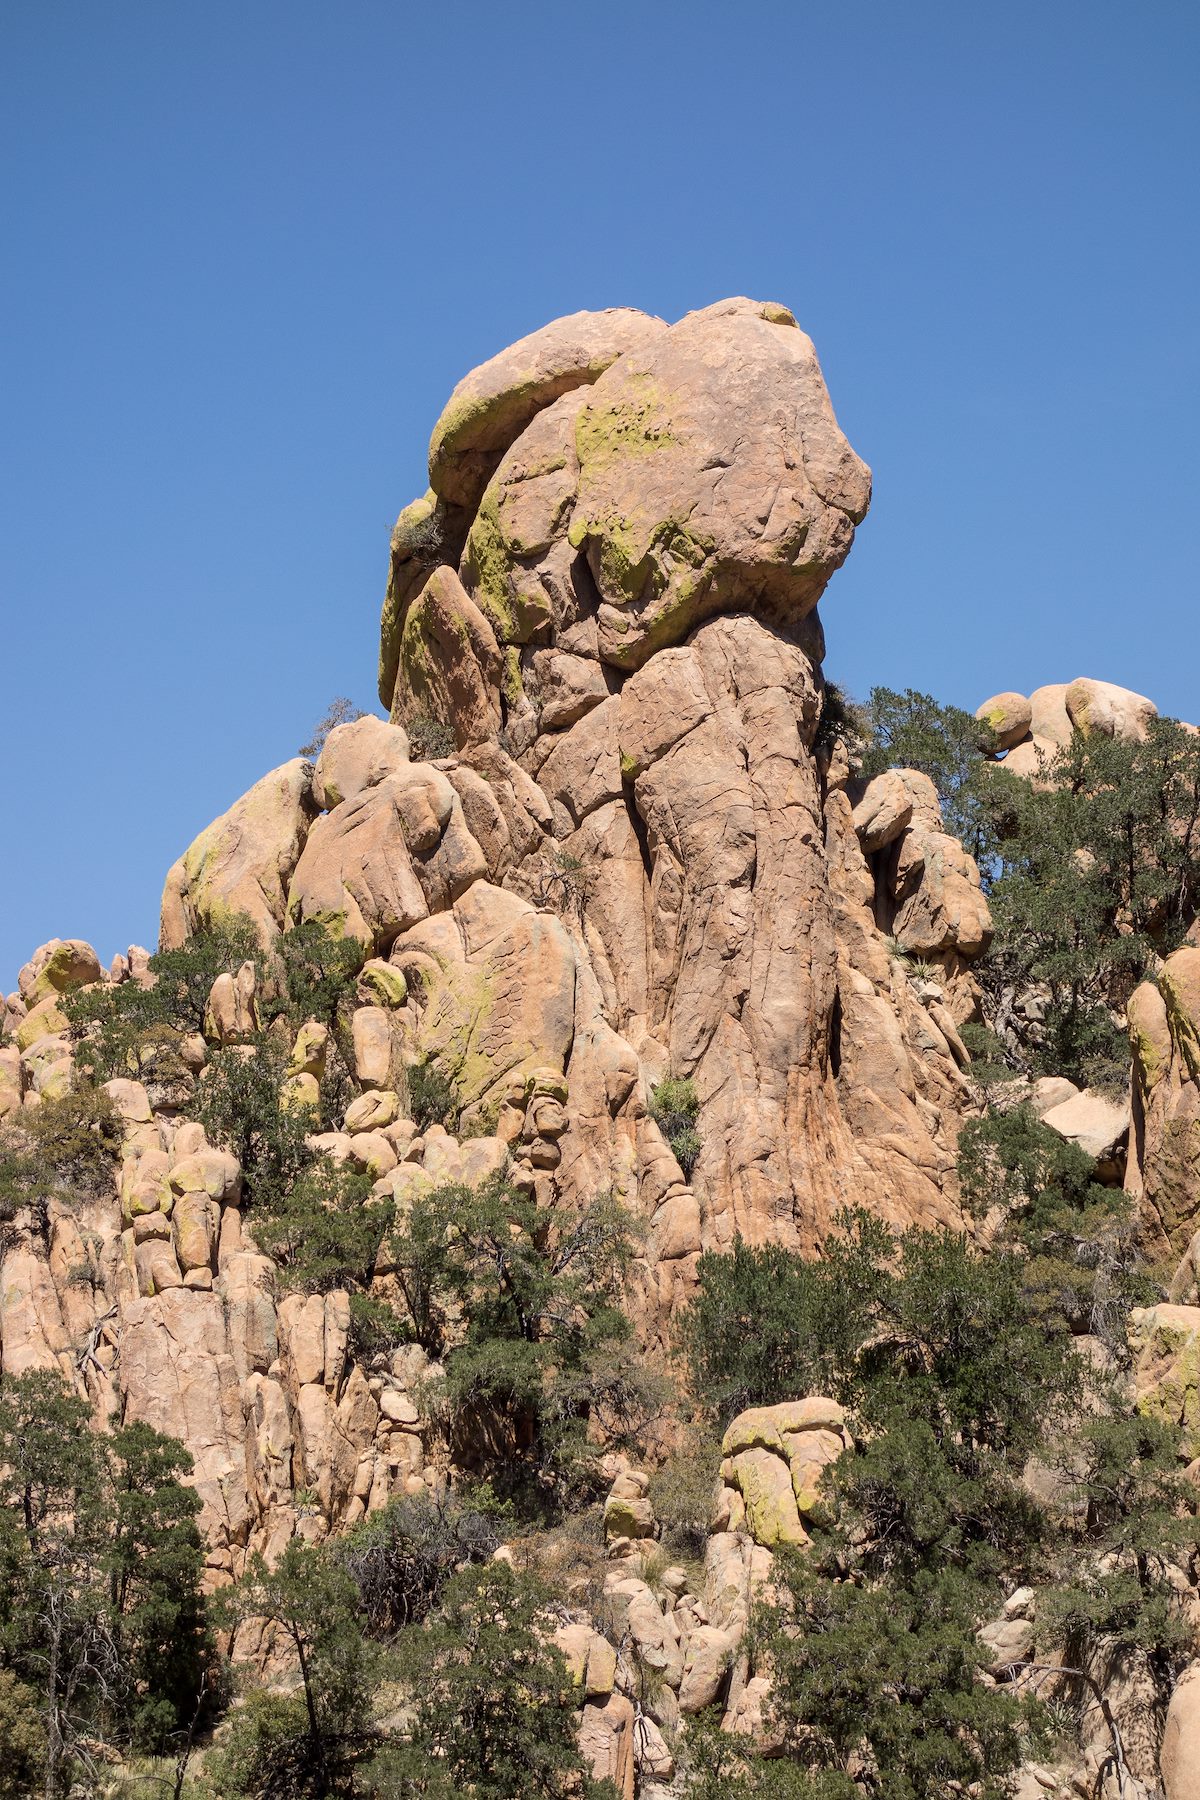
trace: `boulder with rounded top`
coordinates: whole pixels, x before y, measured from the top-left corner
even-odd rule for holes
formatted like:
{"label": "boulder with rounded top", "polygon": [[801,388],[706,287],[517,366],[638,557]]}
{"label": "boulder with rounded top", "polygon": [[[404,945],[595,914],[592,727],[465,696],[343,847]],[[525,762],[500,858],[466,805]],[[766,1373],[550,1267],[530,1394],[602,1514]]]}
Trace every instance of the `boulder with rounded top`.
{"label": "boulder with rounded top", "polygon": [[313,798],[318,807],[326,811],[376,785],[409,762],[408,737],[399,726],[365,713],[359,718],[335,727],[326,738],[315,767],[313,778]]}
{"label": "boulder with rounded top", "polygon": [[474,508],[500,456],[542,409],[572,389],[592,382],[623,353],[651,340],[665,329],[662,321],[634,309],[616,308],[598,312],[579,312],[554,321],[512,344],[460,380],[435,426],[430,442],[429,463],[431,489],[446,500]]}
{"label": "boulder with rounded top", "polygon": [[286,888],[303,850],[313,812],[310,765],[297,757],[261,779],[224,814],[202,831],[168,873],[162,898],[160,948],[177,949],[194,933],[222,925],[239,916],[249,920],[265,947],[282,929],[286,914]]}
{"label": "boulder with rounded top", "polygon": [[813,609],[829,577],[845,558],[870,499],[870,476],[837,427],[813,346],[788,313],[748,300],[735,300],[694,313],[614,364],[589,392],[575,423],[580,485],[569,528],[570,544],[585,551],[601,602],[597,616],[600,656],[620,668],[638,668],[659,645],[681,641],[694,624],[712,612],[749,609],[792,626]]}
{"label": "boulder with rounded top", "polygon": [[1029,734],[1032,725],[1033,709],[1029,699],[1013,691],[1005,691],[989,697],[976,709],[975,717],[989,728],[999,749],[1010,750]]}
{"label": "boulder with rounded top", "polygon": [[1126,742],[1143,741],[1150,721],[1157,716],[1157,709],[1152,701],[1132,691],[1108,682],[1078,677],[1068,685],[1064,697],[1065,706],[1073,726],[1086,737],[1095,736],[1114,738]]}

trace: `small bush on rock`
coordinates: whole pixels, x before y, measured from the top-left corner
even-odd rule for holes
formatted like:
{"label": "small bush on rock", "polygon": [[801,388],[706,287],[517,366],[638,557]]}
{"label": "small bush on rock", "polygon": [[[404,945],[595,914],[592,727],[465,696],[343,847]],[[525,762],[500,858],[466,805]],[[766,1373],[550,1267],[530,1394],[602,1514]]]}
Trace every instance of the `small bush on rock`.
{"label": "small bush on rock", "polygon": [[337,696],[331,702],[325,714],[315,728],[309,741],[300,746],[298,753],[301,757],[314,761],[318,758],[330,733],[339,726],[364,717],[363,711],[355,706],[347,696]]}
{"label": "small bush on rock", "polygon": [[452,1134],[457,1130],[460,1109],[453,1083],[434,1061],[428,1060],[408,1066],[405,1075],[409,1113],[421,1133],[432,1124],[443,1124]]}
{"label": "small bush on rock", "polygon": [[29,1207],[40,1230],[47,1229],[49,1201],[56,1196],[68,1202],[101,1198],[111,1192],[122,1140],[121,1124],[105,1091],[83,1083],[61,1098],[43,1099],[0,1127],[0,1229],[9,1225],[21,1209]]}
{"label": "small bush on rock", "polygon": [[179,949],[157,953],[148,961],[153,984],[147,987],[133,980],[84,988],[65,997],[62,1004],[77,1040],[77,1065],[99,1083],[116,1077],[139,1077],[139,1051],[152,1033],[160,1043],[166,1038],[181,1038],[202,1030],[212,984],[219,974],[235,971],[245,961],[258,959],[262,952],[250,922],[236,917],[227,924],[194,935]]}
{"label": "small bush on rock", "polygon": [[457,747],[453,731],[449,725],[428,712],[415,712],[404,719],[403,725],[408,737],[411,760],[415,762],[435,762],[453,756]]}
{"label": "small bush on rock", "polygon": [[651,1092],[649,1104],[650,1115],[660,1127],[685,1178],[690,1179],[702,1147],[696,1124],[699,1112],[699,1102],[693,1082],[689,1079],[665,1078]]}

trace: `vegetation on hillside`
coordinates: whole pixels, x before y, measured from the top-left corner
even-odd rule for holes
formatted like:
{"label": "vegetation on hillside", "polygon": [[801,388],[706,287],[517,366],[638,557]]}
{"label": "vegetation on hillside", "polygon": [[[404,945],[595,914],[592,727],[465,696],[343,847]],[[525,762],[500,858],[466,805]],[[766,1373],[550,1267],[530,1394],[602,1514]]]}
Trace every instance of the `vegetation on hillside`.
{"label": "vegetation on hillside", "polygon": [[[1068,1669],[1085,1669],[1099,1648],[1133,1658],[1163,1701],[1195,1646],[1179,1587],[1198,1556],[1197,1523],[1175,1424],[1129,1410],[1130,1313],[1160,1295],[1125,1197],[1099,1182],[1094,1164],[1019,1104],[993,1105],[1006,1074],[1050,1072],[1101,1085],[1127,1075],[1121,1011],[1134,985],[1182,941],[1200,903],[1200,740],[1163,720],[1137,745],[1077,736],[1031,784],[982,755],[979,723],[920,694],[875,690],[867,709],[830,705],[824,743],[854,735],[867,775],[901,765],[930,775],[947,823],[979,859],[997,931],[981,975],[985,1018],[966,1028],[982,1103],[959,1137],[958,1179],[973,1233],[890,1229],[864,1211],[847,1211],[816,1263],[772,1243],[704,1253],[678,1326],[677,1388],[638,1354],[624,1303],[637,1242],[629,1214],[609,1196],[557,1213],[502,1171],[477,1187],[454,1182],[394,1199],[308,1141],[345,1116],[360,948],[308,923],[267,951],[237,923],[150,959],[152,980],[91,988],[65,1000],[81,1079],[66,1096],[45,1099],[0,1141],[0,1233],[26,1212],[45,1237],[53,1208],[110,1192],[121,1132],[100,1083],[119,1074],[158,1084],[242,1164],[247,1230],[276,1264],[281,1291],[350,1294],[352,1354],[377,1372],[407,1343],[428,1359],[422,1398],[459,1483],[442,1494],[400,1495],[338,1539],[295,1538],[207,1599],[187,1453],[140,1423],[94,1432],[88,1406],[60,1377],[37,1373],[0,1380],[0,1795],[99,1793],[107,1761],[168,1754],[175,1799],[613,1797],[583,1769],[568,1670],[550,1635],[563,1616],[563,1594],[495,1554],[504,1539],[536,1545],[598,1510],[600,1452],[625,1442],[656,1464],[650,1491],[666,1556],[702,1557],[722,1430],[744,1409],[823,1392],[846,1407],[852,1447],[825,1474],[811,1548],[780,1553],[751,1619],[751,1657],[772,1672],[769,1758],[718,1730],[719,1715],[671,1724],[691,1800],[755,1795],[782,1800],[1001,1800],[1012,1771],[1063,1727],[1029,1687],[1011,1682],[978,1632],[1017,1587],[1036,1588],[1039,1638]],[[203,1029],[214,978],[253,964],[256,1012],[242,1043],[209,1048],[201,1081],[188,1042]],[[688,1179],[701,1158],[700,1105],[693,1082],[669,1076],[649,1094],[649,1111]],[[454,1088],[433,1062],[407,1070],[408,1107],[417,1128],[457,1123]],[[312,1107],[288,1104],[295,1033],[311,1021],[329,1032]],[[228,1655],[248,1644],[277,1653],[281,1682],[237,1684]]]}

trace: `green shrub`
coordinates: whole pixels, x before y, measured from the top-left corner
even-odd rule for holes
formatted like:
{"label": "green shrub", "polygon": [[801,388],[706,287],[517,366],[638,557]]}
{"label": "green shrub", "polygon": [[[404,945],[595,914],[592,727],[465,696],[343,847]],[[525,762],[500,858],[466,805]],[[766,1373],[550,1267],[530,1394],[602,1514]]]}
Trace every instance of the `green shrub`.
{"label": "green shrub", "polygon": [[665,1550],[675,1555],[702,1560],[706,1549],[721,1456],[719,1440],[701,1438],[690,1442],[673,1452],[651,1476],[649,1498],[660,1527],[660,1539]]}
{"label": "green shrub", "polygon": [[699,1111],[699,1102],[693,1082],[689,1079],[667,1077],[651,1090],[649,1112],[662,1131],[685,1178],[690,1179],[703,1146],[695,1125]]}
{"label": "green shrub", "polygon": [[851,755],[858,756],[868,736],[868,710],[848,695],[842,688],[830,681],[826,681],[822,699],[822,708],[813,744],[814,754],[830,754],[837,743],[844,742]]}
{"label": "green shrub", "polygon": [[370,1282],[380,1246],[392,1226],[396,1207],[390,1199],[372,1200],[370,1176],[344,1164],[340,1166],[321,1156],[299,1169],[285,1190],[251,1215],[250,1228],[258,1247],[278,1265],[281,1287],[292,1292],[326,1293],[334,1289],[364,1289]]}
{"label": "green shrub", "polygon": [[402,1649],[414,1699],[412,1794],[470,1794],[477,1800],[565,1800],[569,1794],[584,1800],[616,1800],[611,1783],[597,1784],[587,1776],[576,1740],[571,1689],[563,1656],[549,1640],[552,1597],[526,1576],[495,1562],[462,1570],[446,1585],[439,1607],[424,1628],[405,1634]]}
{"label": "green shrub", "polygon": [[631,1222],[620,1206],[606,1197],[576,1211],[564,1208],[548,1214],[497,1175],[476,1190],[456,1183],[416,1197],[388,1247],[415,1336],[431,1354],[442,1356],[446,1370],[442,1392],[453,1442],[481,1471],[534,1501],[538,1493],[558,1495],[591,1459],[588,1422],[618,1437],[653,1399],[641,1376],[618,1296],[630,1256]]}
{"label": "green shrub", "polygon": [[698,1261],[696,1296],[680,1317],[679,1340],[688,1365],[693,1394],[720,1428],[748,1406],[772,1404],[820,1389],[829,1381],[831,1370],[825,1336],[828,1308],[826,1287],[813,1264],[778,1245],[748,1246],[739,1236],[728,1253],[705,1252]]}
{"label": "green shrub", "polygon": [[148,964],[155,981],[148,987],[132,980],[82,989],[65,997],[62,1004],[77,1042],[75,1055],[78,1066],[98,1083],[119,1076],[140,1076],[140,1053],[147,1040],[162,1045],[202,1030],[212,984],[219,974],[235,971],[244,961],[262,958],[257,936],[247,920],[236,918],[223,925],[192,936],[179,949],[154,954]]}
{"label": "green shrub", "polygon": [[[186,1481],[192,1461],[182,1445],[142,1423],[119,1425],[106,1435],[94,1430],[90,1406],[58,1374],[36,1371],[0,1379],[0,1644],[9,1681],[0,1686],[0,1743],[6,1732],[40,1759],[38,1790],[57,1797],[94,1763],[97,1744],[157,1750],[182,1727],[200,1716],[204,1694],[212,1691],[213,1660],[200,1585],[204,1561],[196,1520],[201,1502]],[[22,1694],[11,1678],[35,1690],[43,1732],[36,1742],[21,1724]]]}
{"label": "green shrub", "polygon": [[39,1694],[33,1687],[21,1681],[7,1668],[0,1668],[0,1800],[26,1800],[40,1789],[46,1754],[46,1734],[41,1712]]}
{"label": "green shrub", "polygon": [[457,747],[453,730],[448,724],[426,711],[415,711],[404,718],[403,725],[408,737],[410,756],[414,762],[434,762],[453,756]]}
{"label": "green shrub", "polygon": [[355,937],[337,937],[319,920],[305,920],[277,938],[265,965],[266,979],[259,1009],[264,1026],[279,1016],[285,1018],[294,1031],[311,1019],[336,1028],[355,1003],[355,982],[364,960],[364,948]]}
{"label": "green shrub", "polygon": [[1027,1104],[966,1122],[959,1136],[958,1171],[964,1204],[979,1219],[998,1207],[1008,1215],[1001,1227],[1001,1240],[1024,1257],[1024,1285],[1031,1304],[1052,1330],[1067,1320],[1075,1330],[1095,1333],[1120,1353],[1125,1353],[1125,1320],[1131,1306],[1150,1304],[1157,1296],[1140,1257],[1136,1217],[1126,1195],[1096,1182],[1094,1160],[1039,1120]]}
{"label": "green shrub", "polygon": [[50,1198],[83,1201],[105,1197],[112,1192],[115,1168],[122,1144],[122,1125],[105,1091],[82,1083],[61,1098],[40,1100],[0,1127],[0,1238],[20,1210],[29,1207],[40,1230],[46,1230]]}
{"label": "green shrub", "polygon": [[282,1105],[280,1092],[287,1077],[288,1051],[276,1036],[263,1034],[251,1045],[217,1049],[210,1058],[194,1105],[194,1116],[204,1127],[209,1141],[231,1151],[241,1163],[247,1207],[267,1213],[282,1213],[293,1185],[311,1159],[304,1138],[318,1126],[309,1113]]}
{"label": "green shrub", "polygon": [[1006,1049],[998,1037],[983,1022],[967,1021],[959,1027],[960,1037],[971,1058],[970,1072],[971,1078],[985,1086],[998,1082],[1010,1081],[1017,1078],[1019,1071],[1011,1065]]}
{"label": "green shrub", "polygon": [[417,1126],[419,1132],[423,1132],[433,1123],[443,1124],[452,1134],[458,1130],[460,1107],[453,1083],[432,1059],[408,1066],[405,1073],[409,1115]]}

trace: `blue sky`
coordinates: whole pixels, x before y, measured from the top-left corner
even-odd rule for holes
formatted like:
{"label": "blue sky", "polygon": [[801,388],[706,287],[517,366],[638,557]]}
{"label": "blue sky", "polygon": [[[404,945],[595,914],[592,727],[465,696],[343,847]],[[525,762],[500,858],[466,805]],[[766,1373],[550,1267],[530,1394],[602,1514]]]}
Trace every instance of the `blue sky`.
{"label": "blue sky", "polygon": [[376,631],[391,520],[423,486],[427,434],[454,381],[469,367],[547,319],[580,308],[631,303],[670,318],[732,292],[787,302],[816,341],[843,429],[876,471],[874,510],[823,603],[830,675],[851,689],[913,685],[971,706],[995,689],[1096,674],[1151,694],[1165,711],[1199,718],[1196,567],[1200,12],[1190,0],[895,5],[547,4],[409,6],[366,0],[207,0],[207,4],[0,0],[0,391],[0,629],[7,778],[0,789],[0,984],[47,935],[86,935],[104,955],[154,936],[165,868],[204,824],[302,741],[335,693],[374,706]]}

